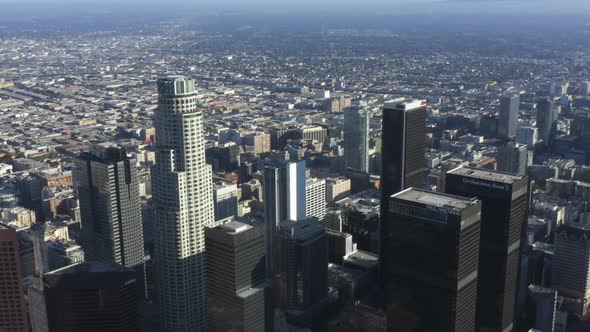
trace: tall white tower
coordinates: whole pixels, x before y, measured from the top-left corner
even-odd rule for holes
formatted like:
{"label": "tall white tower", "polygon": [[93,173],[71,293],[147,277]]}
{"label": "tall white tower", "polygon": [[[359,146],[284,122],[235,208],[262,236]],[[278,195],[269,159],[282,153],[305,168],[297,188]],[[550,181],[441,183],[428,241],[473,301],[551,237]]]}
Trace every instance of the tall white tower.
{"label": "tall white tower", "polygon": [[207,293],[206,288],[204,227],[214,224],[214,214],[212,192],[212,174],[211,167],[205,163],[205,151],[203,135],[202,112],[196,108],[195,81],[178,75],[158,80],[159,106],[155,114],[156,144],[156,163],[152,170],[155,243],[155,256],[158,276],[162,331],[207,331]]}

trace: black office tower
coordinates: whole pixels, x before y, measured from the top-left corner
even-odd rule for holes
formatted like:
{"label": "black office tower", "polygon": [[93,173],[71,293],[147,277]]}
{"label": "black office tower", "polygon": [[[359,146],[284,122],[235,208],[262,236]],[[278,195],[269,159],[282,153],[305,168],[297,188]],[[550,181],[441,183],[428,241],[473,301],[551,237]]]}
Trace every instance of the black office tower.
{"label": "black office tower", "polygon": [[208,287],[208,331],[264,331],[269,329],[272,321],[269,303],[270,290],[265,271],[265,230],[264,225],[252,226],[237,221],[233,221],[213,228],[205,228],[206,260]]}
{"label": "black office tower", "polygon": [[76,175],[80,205],[82,237],[86,262],[111,262],[130,267],[141,267],[143,263],[144,253],[141,205],[135,159],[128,157],[124,148],[107,143],[93,146],[90,152],[81,154],[76,160]]}
{"label": "black office tower", "polygon": [[130,332],[139,332],[140,328],[138,280],[139,276],[137,271],[114,264],[92,263],[82,263],[53,271],[44,275],[44,290],[48,327],[48,332],[76,332],[80,331],[91,332],[107,331]]}
{"label": "black office tower", "polygon": [[477,291],[478,269],[478,251],[480,230],[481,204],[478,200],[410,188],[392,196],[387,206],[389,211],[388,218],[382,220],[383,241],[381,246],[380,269],[388,331],[413,332],[473,332],[475,327],[475,307]]}
{"label": "black office tower", "polygon": [[528,209],[528,177],[508,174],[481,169],[462,167],[448,172],[446,176],[446,191],[451,194],[466,196],[475,196],[482,201],[482,214],[479,264],[479,277],[477,309],[477,317],[478,331],[511,331],[514,323],[518,287],[521,245]]}
{"label": "black office tower", "polygon": [[425,177],[425,166],[426,124],[427,114],[425,101],[414,101],[408,102],[403,99],[388,102],[384,105],[382,115],[382,148],[381,203],[381,216],[385,216],[390,196],[410,187],[423,187]]}

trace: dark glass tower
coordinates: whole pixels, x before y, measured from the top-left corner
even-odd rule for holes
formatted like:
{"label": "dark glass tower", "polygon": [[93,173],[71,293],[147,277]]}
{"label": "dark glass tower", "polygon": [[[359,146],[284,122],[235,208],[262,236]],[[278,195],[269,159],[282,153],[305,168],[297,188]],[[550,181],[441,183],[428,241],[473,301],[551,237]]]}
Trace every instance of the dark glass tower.
{"label": "dark glass tower", "polygon": [[478,275],[478,250],[480,230],[481,204],[478,200],[410,188],[391,197],[388,206],[388,219],[382,219],[382,235],[384,240],[381,245],[380,266],[381,279],[388,324],[388,331],[408,331],[473,332],[475,327],[475,309]]}
{"label": "dark glass tower", "polygon": [[49,332],[102,331],[140,332],[140,328],[138,279],[140,276],[137,271],[114,264],[94,263],[81,263],[53,271],[44,275],[44,290]]}
{"label": "dark glass tower", "polygon": [[389,199],[392,195],[410,187],[422,187],[424,183],[425,167],[426,122],[427,116],[425,101],[415,101],[407,102],[403,99],[393,101],[385,104],[382,115],[382,164],[381,187],[382,194],[381,203],[381,215],[385,216]]}
{"label": "dark glass tower", "polygon": [[206,257],[208,280],[208,299],[209,331],[264,331],[269,329],[271,320],[269,307],[270,285],[267,281],[265,270],[265,247],[264,242],[265,230],[263,225],[253,226],[239,222],[233,221],[214,228],[205,228]]}
{"label": "dark glass tower", "polygon": [[543,141],[544,145],[547,146],[550,144],[551,137],[554,133],[556,128],[555,127],[558,115],[554,102],[551,98],[544,98],[546,99],[539,100],[537,104],[537,117],[536,115],[537,127],[539,132],[539,136]]}
{"label": "dark glass tower", "polygon": [[451,194],[466,196],[475,196],[482,201],[482,219],[481,223],[479,279],[477,303],[477,317],[478,331],[511,331],[514,323],[518,287],[521,245],[528,208],[528,177],[508,174],[481,169],[462,167],[448,172],[446,176],[446,191]]}
{"label": "dark glass tower", "polygon": [[19,245],[16,230],[3,224],[0,224],[0,331],[20,331],[24,332],[29,330],[24,298],[23,287],[21,280],[21,269],[19,253]]}
{"label": "dark glass tower", "polygon": [[134,159],[128,157],[124,148],[106,144],[94,146],[89,153],[82,153],[76,161],[76,168],[80,206],[83,246],[86,262],[111,262],[130,267],[142,266],[144,256],[143,233],[138,181]]}

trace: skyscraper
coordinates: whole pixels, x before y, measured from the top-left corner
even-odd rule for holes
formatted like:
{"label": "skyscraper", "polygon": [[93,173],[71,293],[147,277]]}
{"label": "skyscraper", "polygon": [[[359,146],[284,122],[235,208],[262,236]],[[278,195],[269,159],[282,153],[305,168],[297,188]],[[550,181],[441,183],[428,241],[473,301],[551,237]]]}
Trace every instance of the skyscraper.
{"label": "skyscraper", "polygon": [[532,151],[528,150],[526,145],[524,145],[512,142],[509,142],[507,145],[499,149],[497,157],[499,171],[511,173],[519,175],[526,175],[527,168],[532,162],[529,157],[532,155]]}
{"label": "skyscraper", "polygon": [[388,218],[382,220],[382,236],[380,260],[381,281],[383,285],[385,300],[385,310],[388,316],[388,331],[429,331],[468,332],[475,331],[475,308],[478,277],[478,250],[480,230],[481,204],[478,200],[410,188],[390,197]]}
{"label": "skyscraper", "polygon": [[427,116],[426,101],[415,100],[407,101],[403,98],[386,103],[383,108],[382,119],[382,164],[381,187],[381,220],[387,220],[389,199],[392,195],[410,187],[422,187],[425,181],[426,163],[425,151],[426,147],[426,124]]}
{"label": "skyscraper", "polygon": [[511,331],[513,327],[518,286],[521,245],[524,237],[528,208],[528,177],[508,174],[481,169],[462,167],[453,170],[447,173],[446,186],[447,193],[469,197],[475,196],[482,201],[482,214],[479,259],[480,263],[478,273],[479,278],[477,296],[477,330]]}
{"label": "skyscraper", "polygon": [[344,110],[344,149],[345,165],[347,168],[351,168],[357,171],[368,172],[369,170],[369,158],[368,154],[369,146],[369,124],[370,114],[368,110],[356,108],[348,108]]}
{"label": "skyscraper", "polygon": [[[140,325],[139,307],[140,303],[138,280],[140,276],[138,272],[112,263],[83,263],[68,266],[45,274],[43,278],[44,295],[48,327],[48,332],[106,331],[140,332]],[[35,304],[43,306],[43,300]]]}
{"label": "skyscraper", "polygon": [[76,173],[78,186],[84,255],[87,262],[111,262],[130,267],[141,266],[144,258],[143,231],[141,212],[141,205],[135,159],[128,157],[125,148],[106,143],[94,146],[90,152],[81,154],[76,160]]}
{"label": "skyscraper", "polygon": [[539,136],[542,139],[545,146],[549,146],[551,138],[555,131],[555,127],[558,115],[554,102],[551,98],[544,98],[546,99],[539,100],[537,104],[537,115],[536,119]]}
{"label": "skyscraper", "polygon": [[275,234],[279,237],[277,245],[277,254],[278,258],[274,263],[273,290],[276,307],[295,314],[295,319],[304,323],[309,323],[309,319],[321,309],[322,302],[326,299],[328,290],[328,238],[324,227],[319,223],[311,219],[306,219],[295,222],[291,221],[281,222],[280,231]]}
{"label": "skyscraper", "polygon": [[271,274],[273,267],[273,243],[275,239],[275,235],[282,221],[287,220],[299,221],[305,218],[305,186],[306,182],[305,173],[305,161],[293,162],[288,162],[276,161],[264,167],[264,206],[266,234],[265,234],[267,273]]}
{"label": "skyscraper", "polygon": [[16,230],[8,226],[0,224],[0,331],[26,332],[29,330],[28,323],[28,319],[26,315],[23,288],[21,280],[21,272],[18,243]]}
{"label": "skyscraper", "polygon": [[562,227],[556,232],[552,273],[552,281],[554,288],[558,290],[560,296],[572,298],[584,304],[580,308],[571,312],[581,316],[586,315],[590,310],[590,224],[586,223],[581,223],[577,225],[570,224]]}
{"label": "skyscraper", "polygon": [[234,184],[223,182],[219,182],[214,184],[213,195],[214,202],[215,220],[218,221],[233,216],[237,216],[238,212],[238,189],[236,184]]}
{"label": "skyscraper", "polygon": [[156,143],[156,165],[152,168],[154,224],[155,264],[157,269],[161,315],[162,329],[166,331],[207,331],[207,296],[206,289],[204,228],[214,223],[214,213],[212,193],[212,176],[211,167],[205,163],[205,152],[203,135],[202,112],[197,109],[194,80],[180,75],[158,80],[159,105],[155,113]]}
{"label": "skyscraper", "polygon": [[509,95],[505,95],[500,98],[500,114],[498,124],[498,137],[505,139],[511,139],[515,138],[516,134],[516,130],[518,122],[518,116],[520,104],[520,96],[516,94]]}
{"label": "skyscraper", "polygon": [[316,178],[306,179],[306,196],[305,200],[306,204],[306,218],[314,217],[321,221],[323,220],[326,214],[326,180]]}
{"label": "skyscraper", "polygon": [[271,311],[266,307],[269,305],[270,285],[266,278],[265,267],[264,225],[251,226],[237,221],[233,221],[214,228],[206,228],[205,237],[207,256],[209,319],[209,331],[265,331],[269,326]]}

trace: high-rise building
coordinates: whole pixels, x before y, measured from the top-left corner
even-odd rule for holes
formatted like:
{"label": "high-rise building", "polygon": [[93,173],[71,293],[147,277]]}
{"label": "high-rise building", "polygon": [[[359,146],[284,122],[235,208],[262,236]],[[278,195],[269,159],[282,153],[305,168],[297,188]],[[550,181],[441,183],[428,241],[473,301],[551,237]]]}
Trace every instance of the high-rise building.
{"label": "high-rise building", "polygon": [[581,223],[577,225],[571,224],[567,224],[562,227],[556,232],[555,237],[554,255],[552,269],[552,279],[553,287],[558,290],[560,296],[575,299],[579,301],[583,304],[578,310],[572,310],[572,313],[581,317],[587,314],[590,310],[590,223]]}
{"label": "high-rise building", "polygon": [[475,331],[475,308],[478,278],[478,254],[481,212],[481,204],[478,200],[410,188],[392,196],[388,205],[389,213],[387,219],[382,219],[382,236],[380,260],[381,281],[385,298],[385,310],[388,316],[388,331]]}
{"label": "high-rise building", "polygon": [[29,331],[28,320],[25,307],[23,287],[21,280],[21,271],[19,255],[19,250],[16,230],[6,225],[0,224],[0,321],[0,331],[4,331],[25,332]]}
{"label": "high-rise building", "polygon": [[520,144],[526,145],[528,149],[533,150],[536,146],[538,142],[538,129],[534,127],[530,127],[526,126],[527,127],[520,127],[517,129],[516,142]]}
{"label": "high-rise building", "polygon": [[140,317],[139,313],[140,299],[140,293],[138,283],[140,276],[137,271],[111,263],[83,263],[69,266],[44,274],[43,279],[43,288],[44,300],[39,301],[36,305],[45,305],[46,318],[48,323],[48,332],[103,331],[124,331],[133,332],[140,331]]}
{"label": "high-rise building", "polygon": [[214,185],[213,194],[215,217],[216,221],[222,220],[233,216],[237,216],[238,212],[238,189],[236,184],[234,184],[223,182],[219,182]]}
{"label": "high-rise building", "polygon": [[342,199],[351,194],[351,180],[344,177],[340,177],[338,178],[330,178],[326,179],[326,198],[327,204],[331,206],[337,201]]}
{"label": "high-rise building", "polygon": [[275,235],[281,223],[285,220],[290,220],[297,221],[305,218],[305,187],[306,183],[305,172],[305,161],[293,162],[287,162],[277,161],[264,167],[264,191],[263,195],[264,199],[264,211],[266,232],[265,236],[267,269],[267,273],[271,275],[273,268],[273,244],[275,239]]}
{"label": "high-rise building", "polygon": [[319,223],[311,219],[306,219],[295,222],[289,220],[281,223],[280,230],[277,234],[278,240],[276,252],[278,259],[274,260],[273,278],[274,306],[289,312],[298,312],[296,320],[307,319],[303,317],[315,316],[310,312],[317,312],[326,298],[328,290],[328,238],[324,227]]}
{"label": "high-rise building", "polygon": [[521,246],[525,243],[526,225],[528,209],[528,178],[524,176],[519,176],[487,170],[466,167],[462,167],[448,172],[446,182],[446,193],[470,197],[475,196],[482,201],[482,214],[479,259],[480,263],[478,275],[477,316],[478,330],[511,331],[513,327],[518,287]]}
{"label": "high-rise building", "polygon": [[156,163],[152,169],[152,188],[153,196],[155,263],[158,277],[161,328],[166,331],[207,331],[207,296],[206,289],[204,228],[214,223],[214,213],[212,191],[212,174],[211,167],[205,163],[205,151],[203,135],[203,115],[201,110],[197,109],[194,80],[179,75],[158,80],[159,105],[155,113],[156,143]]}
{"label": "high-rise building", "polygon": [[549,98],[538,100],[537,107],[537,113],[536,122],[539,133],[539,137],[542,139],[545,146],[549,146],[551,141],[551,137],[555,134],[556,124],[558,118],[558,114],[553,99]]}
{"label": "high-rise building", "polygon": [[369,126],[370,114],[368,110],[356,108],[348,108],[344,110],[344,148],[345,166],[358,171],[367,172],[369,171],[369,157],[368,153],[369,147]]}
{"label": "high-rise building", "polygon": [[265,230],[264,225],[253,226],[235,221],[233,221],[214,228],[206,228],[205,237],[207,256],[209,319],[209,331],[264,331],[270,328],[269,324],[271,320],[269,307],[270,285],[267,281],[265,267],[265,247],[264,242]]}
{"label": "high-rise building", "polygon": [[305,202],[306,206],[306,218],[314,217],[321,221],[323,220],[326,214],[326,180],[315,178],[306,180],[305,194],[306,194]]}
{"label": "high-rise building", "polygon": [[511,139],[515,138],[516,134],[516,130],[518,122],[520,102],[520,96],[516,94],[508,94],[510,95],[505,95],[500,98],[500,114],[498,124],[498,137],[505,139]]}
{"label": "high-rise building", "polygon": [[76,174],[80,206],[82,237],[82,241],[86,262],[111,262],[130,267],[142,266],[144,255],[143,232],[141,209],[141,204],[135,159],[128,157],[125,149],[111,144],[94,145],[91,151],[80,155],[76,160]]}
{"label": "high-rise building", "polygon": [[392,195],[410,187],[423,187],[425,181],[426,165],[425,151],[426,147],[426,128],[427,112],[426,101],[398,99],[387,103],[383,106],[382,119],[382,154],[381,195],[380,216],[383,220],[387,220],[389,211],[389,199]]}
{"label": "high-rise building", "polygon": [[512,142],[509,142],[507,145],[499,149],[497,157],[499,171],[511,173],[519,175],[526,175],[527,169],[532,163],[532,151],[528,150],[526,145],[524,145]]}

